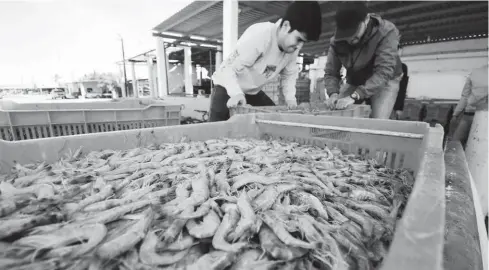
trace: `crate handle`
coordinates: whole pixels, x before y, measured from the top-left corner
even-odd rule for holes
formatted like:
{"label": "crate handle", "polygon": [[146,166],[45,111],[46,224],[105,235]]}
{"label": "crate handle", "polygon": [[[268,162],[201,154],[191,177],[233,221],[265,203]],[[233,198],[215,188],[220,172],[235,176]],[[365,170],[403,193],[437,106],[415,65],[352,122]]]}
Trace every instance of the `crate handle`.
{"label": "crate handle", "polygon": [[308,128],[327,129],[335,130],[340,131],[344,131],[358,133],[369,134],[399,137],[418,139],[421,139],[425,136],[422,134],[409,133],[401,132],[386,131],[378,130],[363,129],[357,128],[353,128],[333,126],[322,125],[306,124],[299,123],[287,122],[268,120],[264,120],[256,119],[255,122],[258,123],[287,126],[302,127]]}

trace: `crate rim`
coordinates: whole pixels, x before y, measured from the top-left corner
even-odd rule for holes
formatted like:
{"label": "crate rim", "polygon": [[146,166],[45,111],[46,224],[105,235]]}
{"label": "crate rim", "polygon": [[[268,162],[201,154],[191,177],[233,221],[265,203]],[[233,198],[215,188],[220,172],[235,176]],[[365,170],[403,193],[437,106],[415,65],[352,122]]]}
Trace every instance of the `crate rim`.
{"label": "crate rim", "polygon": [[126,108],[104,109],[51,109],[47,110],[43,109],[37,110],[6,110],[0,109],[0,113],[4,112],[5,113],[21,113],[44,112],[83,112],[92,111],[103,112],[108,111],[106,112],[121,111],[139,111],[146,110],[152,107],[160,107],[167,108],[167,107],[171,108],[172,106],[175,107],[179,106],[181,110],[185,109],[185,105],[183,104],[151,104],[149,105],[144,107],[138,108]]}

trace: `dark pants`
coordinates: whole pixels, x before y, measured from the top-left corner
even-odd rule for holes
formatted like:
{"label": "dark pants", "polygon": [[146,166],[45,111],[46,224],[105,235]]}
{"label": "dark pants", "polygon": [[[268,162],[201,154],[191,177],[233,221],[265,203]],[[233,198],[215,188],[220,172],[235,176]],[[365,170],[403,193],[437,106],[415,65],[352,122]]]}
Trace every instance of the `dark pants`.
{"label": "dark pants", "polygon": [[451,120],[455,122],[452,125],[453,132],[452,137],[455,140],[460,141],[464,149],[469,136],[470,131],[474,116],[474,113],[467,113],[465,112],[461,115],[460,115],[458,119],[453,119]]}
{"label": "dark pants", "polygon": [[[215,85],[214,91],[212,93],[210,99],[210,108],[209,122],[225,121],[229,119],[230,115],[229,108],[227,107],[227,103],[230,98],[225,88],[219,85]],[[263,91],[259,91],[256,95],[251,95],[245,94],[246,102],[248,105],[255,106],[275,106],[275,104]]]}

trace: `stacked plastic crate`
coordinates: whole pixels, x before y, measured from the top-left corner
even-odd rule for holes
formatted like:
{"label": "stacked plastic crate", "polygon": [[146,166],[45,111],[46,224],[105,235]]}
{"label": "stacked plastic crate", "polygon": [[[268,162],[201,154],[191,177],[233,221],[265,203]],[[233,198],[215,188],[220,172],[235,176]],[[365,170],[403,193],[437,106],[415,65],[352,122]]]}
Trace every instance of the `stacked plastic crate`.
{"label": "stacked plastic crate", "polygon": [[0,109],[0,139],[10,141],[24,140],[102,132],[118,131],[123,130],[167,126],[180,125],[182,106],[160,102],[133,100],[117,102],[77,103],[76,105],[68,103],[48,104],[31,104],[21,104],[17,106],[10,104],[10,109]]}

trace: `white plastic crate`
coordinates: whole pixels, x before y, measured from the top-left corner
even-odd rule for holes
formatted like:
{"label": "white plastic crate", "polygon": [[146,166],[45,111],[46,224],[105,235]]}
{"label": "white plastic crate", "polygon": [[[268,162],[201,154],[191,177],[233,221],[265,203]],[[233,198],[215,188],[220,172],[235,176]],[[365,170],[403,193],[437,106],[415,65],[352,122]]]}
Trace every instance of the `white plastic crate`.
{"label": "white plastic crate", "polygon": [[114,132],[11,142],[0,142],[0,164],[3,172],[9,172],[15,161],[23,164],[38,161],[54,162],[65,155],[82,147],[84,154],[90,151],[107,149],[122,150],[155,144],[180,142],[183,137],[199,141],[224,137],[235,138],[278,138],[303,144],[311,144],[321,146],[337,147],[346,152],[360,154],[377,159],[389,167],[413,169],[415,173],[415,184],[402,218],[398,223],[393,241],[381,269],[395,269],[400,270],[423,269],[442,270],[443,240],[445,217],[445,169],[442,144],[443,138],[443,130],[441,126],[431,127],[426,123],[371,119],[336,117],[317,117],[308,115],[265,113],[267,114],[250,114],[233,116],[229,121],[191,125]]}
{"label": "white plastic crate", "polygon": [[12,141],[74,135],[81,134],[104,132],[165,126],[180,125],[182,105],[152,104],[141,108],[109,109],[85,109],[19,110],[0,110],[0,139]]}

